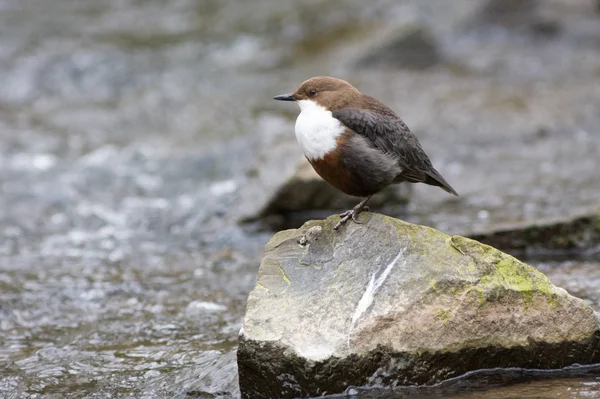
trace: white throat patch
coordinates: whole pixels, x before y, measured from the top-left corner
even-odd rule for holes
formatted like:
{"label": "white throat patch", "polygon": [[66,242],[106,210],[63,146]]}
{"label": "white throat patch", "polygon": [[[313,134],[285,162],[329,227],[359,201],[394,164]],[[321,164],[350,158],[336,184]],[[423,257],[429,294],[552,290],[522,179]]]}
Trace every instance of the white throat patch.
{"label": "white throat patch", "polygon": [[336,139],[344,132],[345,128],[341,122],[333,117],[331,112],[322,107],[312,100],[298,100],[301,111],[296,121],[295,128],[295,134],[297,139],[303,150],[306,157],[311,160],[317,160],[322,158],[329,152],[336,148]]}

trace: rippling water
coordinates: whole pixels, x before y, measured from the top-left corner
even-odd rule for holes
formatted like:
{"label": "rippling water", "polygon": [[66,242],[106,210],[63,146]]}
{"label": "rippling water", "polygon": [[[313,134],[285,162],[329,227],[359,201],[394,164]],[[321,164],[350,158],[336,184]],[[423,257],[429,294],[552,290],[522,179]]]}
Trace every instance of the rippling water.
{"label": "rippling water", "polygon": [[[326,2],[210,0],[134,1],[110,0],[0,0],[0,398],[227,397],[238,395],[234,350],[247,294],[253,286],[262,248],[271,233],[235,223],[238,214],[258,200],[244,195],[251,170],[278,140],[293,140],[292,125],[297,110],[271,102],[272,95],[290,90],[308,76],[322,74],[341,75],[398,110],[420,137],[435,163],[462,196],[457,199],[417,186],[408,219],[458,234],[493,227],[498,223],[564,215],[583,207],[599,205],[600,177],[597,172],[600,132],[600,64],[600,24],[588,1],[557,1],[540,11],[545,25],[508,26],[481,17],[479,4],[469,1],[363,1]],[[390,68],[355,70],[356,59],[403,25],[426,25],[438,39],[444,62],[428,71]],[[594,374],[573,378],[536,380],[508,386],[469,387],[452,392],[453,397],[594,397],[599,388]],[[600,309],[600,263],[595,259],[559,261],[534,261],[556,283]]]}

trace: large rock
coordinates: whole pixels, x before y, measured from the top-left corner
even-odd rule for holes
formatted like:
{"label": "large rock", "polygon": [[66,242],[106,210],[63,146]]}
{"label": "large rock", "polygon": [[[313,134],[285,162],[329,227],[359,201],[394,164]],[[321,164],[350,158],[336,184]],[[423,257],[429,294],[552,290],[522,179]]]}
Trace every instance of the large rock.
{"label": "large rock", "polygon": [[244,398],[303,397],[342,392],[349,386],[430,384],[476,369],[498,367],[559,368],[576,363],[584,364],[600,361],[600,317],[586,303],[554,285],[537,270],[491,247],[461,236],[448,236],[431,228],[407,223],[378,214],[364,213],[360,217],[364,224],[349,223],[339,231],[331,230],[338,217],[306,223],[301,229],[278,232],[267,244],[256,287],[250,294],[242,330],[239,337],[238,362],[241,392]]}

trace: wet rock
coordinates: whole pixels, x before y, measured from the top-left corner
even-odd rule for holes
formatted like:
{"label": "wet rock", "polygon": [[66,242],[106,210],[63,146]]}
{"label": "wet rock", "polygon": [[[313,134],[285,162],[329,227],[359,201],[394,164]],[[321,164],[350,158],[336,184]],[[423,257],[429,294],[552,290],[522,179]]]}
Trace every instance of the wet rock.
{"label": "wet rock", "polygon": [[[268,155],[260,156],[246,185],[244,212],[240,218],[242,222],[262,221],[269,226],[276,229],[299,226],[309,219],[328,216],[333,212],[350,209],[359,202],[360,198],[347,195],[325,182],[314,170],[302,155],[299,147],[295,141],[289,139],[273,146],[269,146]],[[376,195],[368,202],[374,209],[392,211],[402,207],[408,200],[410,189],[407,184],[392,185]]]}
{"label": "wet rock", "polygon": [[[435,383],[475,369],[506,367],[554,369],[576,363],[587,364],[600,361],[600,317],[586,303],[554,285],[539,271],[491,247],[461,236],[448,236],[432,228],[411,224],[378,214],[364,213],[360,218],[365,224],[350,223],[337,232],[332,229],[338,218],[307,222],[301,229],[278,232],[267,244],[256,286],[249,296],[243,327],[239,337],[238,360],[240,387],[244,398],[303,397],[342,392],[349,386],[393,386]],[[314,236],[310,242],[298,243],[306,235]]]}
{"label": "wet rock", "polygon": [[540,254],[546,254],[550,252],[571,253],[581,253],[596,252],[600,250],[600,209],[588,209],[566,217],[541,220],[531,223],[524,222],[503,226],[497,226],[494,230],[472,235],[471,238],[515,254],[535,255]]}
{"label": "wet rock", "polygon": [[562,27],[559,21],[551,19],[544,15],[543,11],[547,11],[545,5],[536,0],[490,0],[480,9],[472,22],[472,27],[501,27],[520,30],[534,34],[548,37],[555,36],[561,32]]}
{"label": "wet rock", "polygon": [[532,19],[536,11],[538,4],[538,0],[489,0],[482,8],[479,13],[478,18],[481,22],[513,26],[531,22]]}
{"label": "wet rock", "polygon": [[356,62],[356,68],[377,67],[387,67],[417,69],[430,67],[439,63],[442,57],[436,40],[433,34],[425,27],[418,25],[409,25],[401,28],[388,35],[380,44],[374,44],[375,49],[370,50]]}

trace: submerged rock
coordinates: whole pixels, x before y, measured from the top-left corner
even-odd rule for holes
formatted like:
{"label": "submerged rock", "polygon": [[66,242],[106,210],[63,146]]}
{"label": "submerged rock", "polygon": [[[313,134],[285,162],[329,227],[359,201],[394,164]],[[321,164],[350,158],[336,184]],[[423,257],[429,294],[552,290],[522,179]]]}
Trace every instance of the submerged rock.
{"label": "submerged rock", "polygon": [[533,223],[522,222],[498,227],[491,231],[471,235],[471,238],[512,253],[532,255],[552,253],[574,253],[578,254],[595,253],[600,252],[600,209],[594,208],[580,211],[569,216],[557,218],[540,220]]}
{"label": "submerged rock", "polygon": [[485,30],[496,27],[501,27],[508,28],[512,30],[524,30],[534,34],[548,37],[557,35],[561,30],[561,25],[559,21],[554,19],[548,19],[542,11],[546,11],[546,4],[537,0],[489,0],[475,15],[470,25],[475,28],[482,28]]}
{"label": "submerged rock", "polygon": [[364,213],[360,217],[364,224],[349,223],[338,232],[331,230],[338,217],[309,222],[299,229],[279,232],[267,244],[256,287],[250,294],[242,330],[239,337],[238,360],[240,387],[244,398],[303,397],[342,392],[349,386],[394,386],[412,384],[431,384],[472,370],[497,367],[559,368],[575,363],[586,364],[600,361],[600,317],[586,303],[554,285],[537,270],[491,247],[461,236],[448,236],[432,228],[411,224],[378,214]]}
{"label": "submerged rock", "polygon": [[437,64],[442,60],[442,56],[436,40],[434,36],[426,27],[418,25],[410,25],[399,28],[390,34],[378,44],[374,44],[374,48],[370,50],[359,59],[356,63],[356,68],[381,67],[386,67],[416,69],[431,67]]}
{"label": "submerged rock", "polygon": [[481,23],[490,24],[499,24],[513,26],[530,22],[535,15],[538,4],[538,0],[488,0],[482,8],[477,16]]}

